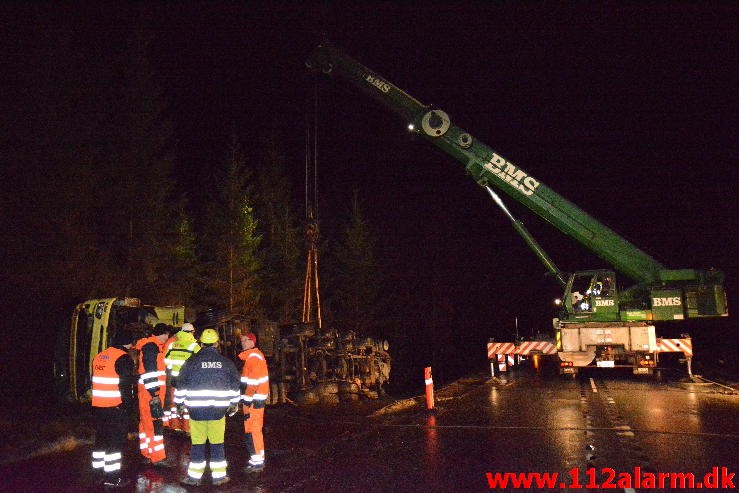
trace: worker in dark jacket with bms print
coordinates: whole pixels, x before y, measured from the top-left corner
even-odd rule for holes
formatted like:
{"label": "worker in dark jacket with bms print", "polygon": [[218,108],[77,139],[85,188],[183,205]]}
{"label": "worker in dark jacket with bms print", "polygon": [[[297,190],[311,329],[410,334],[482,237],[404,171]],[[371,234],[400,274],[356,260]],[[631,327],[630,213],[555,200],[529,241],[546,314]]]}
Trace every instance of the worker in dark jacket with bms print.
{"label": "worker in dark jacket with bms print", "polygon": [[[174,401],[178,407],[178,414],[183,415],[186,407],[190,415],[191,452],[187,475],[181,483],[190,486],[199,485],[207,465],[209,465],[213,485],[222,485],[228,482],[224,443],[225,427],[225,416],[235,414],[240,397],[240,376],[233,362],[219,353],[216,346],[219,340],[218,333],[213,329],[205,329],[201,335],[202,349],[187,360],[180,370]],[[206,442],[210,442],[210,462],[206,465]]]}

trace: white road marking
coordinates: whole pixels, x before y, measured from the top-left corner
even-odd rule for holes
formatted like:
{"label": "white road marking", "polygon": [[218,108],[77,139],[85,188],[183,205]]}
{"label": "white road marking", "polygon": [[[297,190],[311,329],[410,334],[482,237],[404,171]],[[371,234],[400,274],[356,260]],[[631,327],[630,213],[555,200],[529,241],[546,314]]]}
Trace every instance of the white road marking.
{"label": "white road marking", "polygon": [[588,379],[590,380],[591,387],[593,392],[596,393],[598,392],[598,390],[594,381],[593,378]]}
{"label": "white road marking", "polygon": [[617,435],[634,437],[632,436],[634,436],[633,430],[632,432],[630,426],[626,425],[622,425],[620,426],[616,426],[616,430],[621,430],[623,431],[616,431]]}

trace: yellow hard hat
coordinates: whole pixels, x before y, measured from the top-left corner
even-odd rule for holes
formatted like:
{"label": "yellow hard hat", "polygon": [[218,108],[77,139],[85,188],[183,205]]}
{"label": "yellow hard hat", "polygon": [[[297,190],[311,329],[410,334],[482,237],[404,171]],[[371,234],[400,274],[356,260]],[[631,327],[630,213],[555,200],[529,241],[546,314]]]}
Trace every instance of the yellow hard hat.
{"label": "yellow hard hat", "polygon": [[201,333],[200,341],[205,344],[216,344],[219,340],[218,332],[214,329],[206,329]]}

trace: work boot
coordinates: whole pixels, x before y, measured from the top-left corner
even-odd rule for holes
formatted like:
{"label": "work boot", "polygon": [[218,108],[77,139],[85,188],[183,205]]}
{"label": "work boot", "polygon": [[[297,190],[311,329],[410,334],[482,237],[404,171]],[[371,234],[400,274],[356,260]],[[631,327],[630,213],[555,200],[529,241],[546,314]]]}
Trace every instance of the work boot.
{"label": "work boot", "polygon": [[185,486],[199,486],[201,482],[200,479],[197,479],[192,477],[188,475],[183,479],[179,483]]}
{"label": "work boot", "polygon": [[118,478],[114,479],[110,478],[105,480],[103,483],[103,487],[107,489],[122,488],[128,486],[130,483],[130,479]]}
{"label": "work boot", "polygon": [[158,462],[154,462],[151,464],[155,467],[163,467],[168,468],[175,467],[177,466],[177,462],[174,458],[170,457],[168,457]]}
{"label": "work boot", "polygon": [[256,465],[252,464],[248,464],[243,470],[245,473],[250,474],[257,474],[263,472],[265,467],[263,463],[262,464],[258,464]]}
{"label": "work boot", "polygon": [[212,480],[212,485],[215,486],[220,486],[225,484],[229,482],[230,478],[227,476],[221,478]]}

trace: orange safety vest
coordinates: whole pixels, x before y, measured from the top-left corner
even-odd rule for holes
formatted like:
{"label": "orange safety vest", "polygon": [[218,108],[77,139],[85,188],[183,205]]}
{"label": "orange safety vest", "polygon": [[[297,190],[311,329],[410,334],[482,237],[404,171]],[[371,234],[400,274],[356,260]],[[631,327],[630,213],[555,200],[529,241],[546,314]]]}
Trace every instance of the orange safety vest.
{"label": "orange safety vest", "polygon": [[[164,387],[166,384],[166,367],[164,361],[163,345],[158,338],[153,335],[148,338],[142,339],[137,342],[135,348],[139,351],[138,360],[138,372],[140,376],[138,383],[143,386],[148,390],[155,387]],[[156,369],[148,371],[144,366],[143,353],[142,348],[149,343],[153,343],[157,345],[159,351],[156,362]]]}
{"label": "orange safety vest", "polygon": [[127,356],[127,352],[111,346],[98,354],[93,361],[92,390],[92,406],[108,408],[117,406],[122,404],[122,400],[119,386],[120,382],[120,377],[116,371],[115,364],[120,357]]}
{"label": "orange safety vest", "polygon": [[250,404],[254,401],[260,401],[265,402],[269,393],[269,380],[267,363],[263,354],[258,348],[253,348],[239,353],[239,358],[245,362],[242,371],[241,384],[244,389],[244,393],[242,399],[245,404]]}

